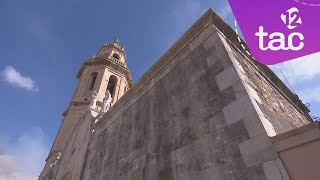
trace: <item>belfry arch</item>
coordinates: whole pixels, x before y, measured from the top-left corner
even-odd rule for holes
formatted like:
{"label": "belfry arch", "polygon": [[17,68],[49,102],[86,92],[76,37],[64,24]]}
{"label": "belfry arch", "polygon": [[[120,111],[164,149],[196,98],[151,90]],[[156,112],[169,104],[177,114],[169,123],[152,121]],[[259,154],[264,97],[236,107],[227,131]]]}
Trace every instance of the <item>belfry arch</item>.
{"label": "belfry arch", "polygon": [[98,74],[97,72],[93,72],[91,75],[91,80],[89,86],[89,90],[93,90],[95,84]]}
{"label": "belfry arch", "polygon": [[107,89],[110,93],[113,99],[114,99],[117,87],[117,82],[118,80],[116,76],[112,75],[111,75],[108,81]]}

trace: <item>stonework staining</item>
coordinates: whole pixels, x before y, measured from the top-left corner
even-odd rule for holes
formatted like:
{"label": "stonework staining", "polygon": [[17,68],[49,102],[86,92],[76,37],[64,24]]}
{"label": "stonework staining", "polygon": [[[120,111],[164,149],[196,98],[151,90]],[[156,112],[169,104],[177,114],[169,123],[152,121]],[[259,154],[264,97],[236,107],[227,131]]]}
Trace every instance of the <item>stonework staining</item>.
{"label": "stonework staining", "polygon": [[269,120],[275,129],[277,135],[279,134],[300,126],[307,124],[310,121],[308,115],[308,111],[297,98],[295,103],[279,90],[277,86],[272,84],[273,83],[270,78],[265,76],[263,71],[256,67],[255,62],[251,62],[238,52],[234,50],[231,50],[230,56],[237,64],[236,68],[240,69],[239,72],[241,78],[245,85],[248,89],[249,93],[257,103],[260,109],[262,114]]}
{"label": "stonework staining", "polygon": [[[295,95],[290,92],[276,76],[266,66],[258,65],[241,50],[236,34],[210,8],[132,87],[130,72],[127,68],[124,50],[117,40],[112,44],[103,46],[95,57],[85,62],[78,73],[79,83],[72,102],[89,102],[87,103],[70,103],[59,131],[40,178],[44,180],[50,179],[113,180],[140,179],[153,180],[193,179],[242,180],[283,180],[291,179],[284,165],[270,138],[279,134],[310,123],[307,110]],[[109,91],[112,97],[111,108],[104,114],[100,114],[101,107],[104,107],[103,95]],[[97,90],[97,109],[88,109],[91,90]],[[54,167],[50,167],[51,163],[56,161],[56,152],[62,153]],[[94,85],[90,84],[93,78],[92,73],[97,73]]]}

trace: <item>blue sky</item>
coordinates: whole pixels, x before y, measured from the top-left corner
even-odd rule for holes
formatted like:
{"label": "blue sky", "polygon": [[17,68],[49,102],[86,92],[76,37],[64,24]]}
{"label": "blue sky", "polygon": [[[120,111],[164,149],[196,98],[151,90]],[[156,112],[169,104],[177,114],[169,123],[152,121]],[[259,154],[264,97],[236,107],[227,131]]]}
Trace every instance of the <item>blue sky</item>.
{"label": "blue sky", "polygon": [[[16,0],[0,1],[0,22],[1,26],[0,41],[0,88],[1,96],[0,111],[1,115],[0,140],[0,177],[26,179],[34,179],[39,173],[62,120],[61,114],[67,106],[77,83],[76,73],[83,61],[95,54],[103,43],[113,41],[114,36],[118,36],[127,53],[129,67],[135,82],[210,6],[216,10],[229,24],[233,25],[234,18],[226,0],[212,1],[206,0],[198,1],[194,0],[156,1],[141,0],[137,1],[111,1],[57,0],[53,1],[41,0],[20,1]],[[318,54],[272,67],[278,74],[280,69],[287,76],[295,91],[307,102],[311,104],[312,115],[320,116],[320,67],[320,52]]]}

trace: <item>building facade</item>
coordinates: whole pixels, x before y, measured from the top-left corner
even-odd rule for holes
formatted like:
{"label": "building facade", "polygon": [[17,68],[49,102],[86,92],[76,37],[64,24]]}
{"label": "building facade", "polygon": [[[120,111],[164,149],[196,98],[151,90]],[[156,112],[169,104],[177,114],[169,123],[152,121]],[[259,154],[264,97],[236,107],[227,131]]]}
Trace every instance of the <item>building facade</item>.
{"label": "building facade", "polygon": [[[90,129],[92,119],[96,119],[104,114],[102,110],[103,106],[103,101],[108,90],[111,96],[110,106],[116,103],[132,85],[132,81],[130,72],[127,66],[127,60],[124,48],[120,46],[118,38],[116,38],[113,43],[102,46],[98,53],[88,60],[83,63],[77,75],[78,79],[78,84],[71,101],[65,112],[63,112],[63,120],[47,159],[43,172],[41,174],[40,179],[53,178],[59,169],[57,163],[62,157],[68,146],[73,146],[75,149],[75,144],[70,145],[72,137],[75,139],[79,131],[90,136],[91,131]],[[85,119],[90,119],[87,125]],[[82,142],[80,140],[78,145],[82,146]],[[89,128],[85,130],[81,128]],[[85,138],[81,136],[80,138]]]}
{"label": "building facade", "polygon": [[[132,86],[131,76],[126,64],[126,54],[116,38],[113,44],[104,45],[94,57],[83,64],[78,74],[79,82],[71,102],[64,115],[64,119],[39,179],[71,180],[75,179],[88,180],[153,179],[158,180],[185,179],[233,179],[284,180],[292,178],[281,158],[282,157],[274,144],[277,136],[307,125],[311,122],[307,109],[297,96],[286,87],[269,68],[254,61],[243,49],[235,32],[210,9],[142,76],[136,84]],[[112,97],[111,106],[107,112],[101,110],[108,89]]]}

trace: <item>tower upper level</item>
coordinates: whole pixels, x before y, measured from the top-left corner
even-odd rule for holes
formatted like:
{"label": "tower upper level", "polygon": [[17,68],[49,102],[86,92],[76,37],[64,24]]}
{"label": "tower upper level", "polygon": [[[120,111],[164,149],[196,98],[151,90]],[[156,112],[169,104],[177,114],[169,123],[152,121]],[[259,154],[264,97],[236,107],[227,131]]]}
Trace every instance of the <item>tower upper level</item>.
{"label": "tower upper level", "polygon": [[132,80],[130,72],[127,65],[127,59],[124,47],[120,45],[118,38],[115,38],[114,43],[108,43],[104,44],[96,54],[91,58],[85,61],[82,65],[77,75],[78,79],[79,79],[78,86],[73,96],[71,104],[86,104],[90,101],[92,94],[97,94],[97,110],[101,109],[101,104],[108,90],[112,97],[111,106],[132,86]]}
{"label": "tower upper level", "polygon": [[93,57],[98,57],[110,59],[126,67],[127,67],[127,62],[126,55],[124,49],[124,47],[120,46],[119,41],[120,40],[116,37],[113,43],[109,44],[107,43],[103,46],[101,48],[98,53]]}
{"label": "tower upper level", "polygon": [[97,54],[96,54],[90,59],[84,62],[77,75],[78,79],[81,76],[86,65],[97,64],[106,64],[113,68],[114,68],[120,71],[125,74],[128,80],[129,86],[130,88],[132,85],[132,79],[127,64],[127,59],[125,51],[123,46],[120,45],[119,40],[116,36],[115,39],[113,43],[107,43],[101,47]]}

